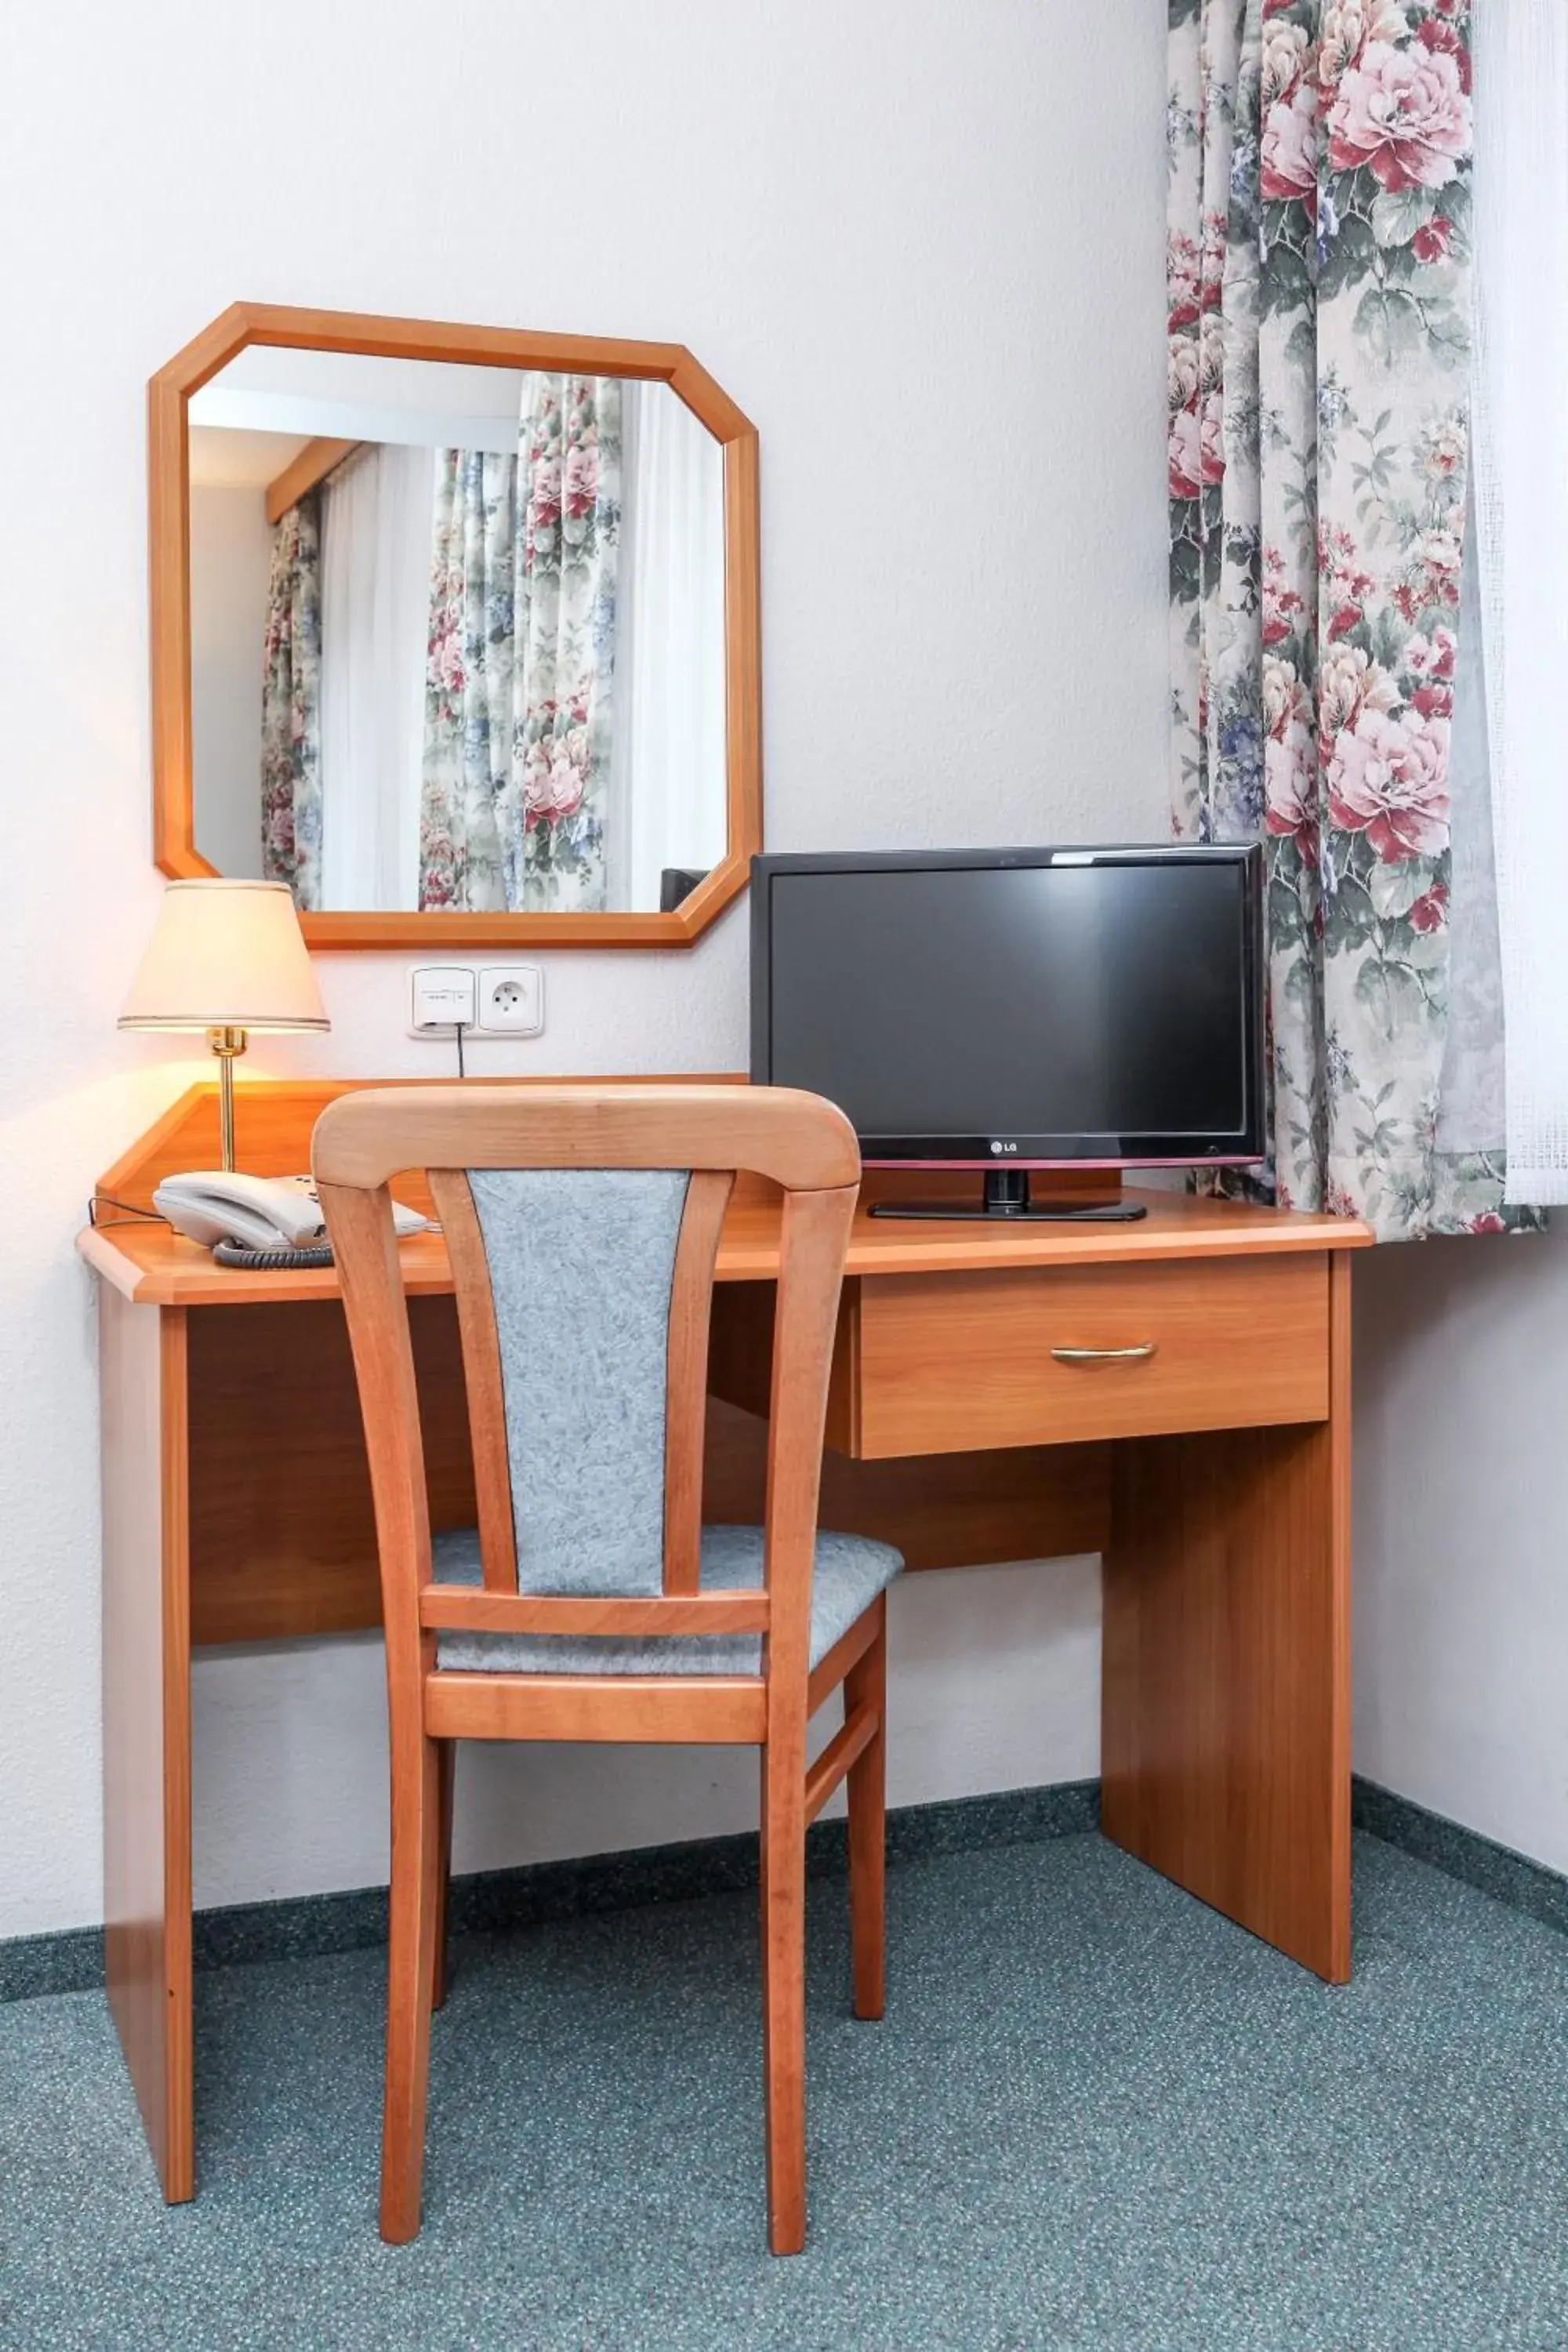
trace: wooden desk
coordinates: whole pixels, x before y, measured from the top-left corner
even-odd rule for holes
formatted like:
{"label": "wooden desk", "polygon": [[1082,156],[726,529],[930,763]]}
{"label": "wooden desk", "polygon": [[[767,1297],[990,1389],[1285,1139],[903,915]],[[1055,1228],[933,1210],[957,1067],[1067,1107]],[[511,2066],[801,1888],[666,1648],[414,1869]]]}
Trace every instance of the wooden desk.
{"label": "wooden desk", "polygon": [[[887,1537],[918,1570],[1098,1550],[1103,1554],[1102,1818],[1106,1835],[1331,1981],[1348,1977],[1350,1939],[1350,1251],[1372,1240],[1360,1224],[1151,1192],[1147,1221],[1132,1225],[1000,1227],[856,1219],[833,1375],[822,1503],[823,1523]],[[79,1247],[100,1276],[104,1465],[105,1957],[110,2001],[167,2199],[194,2194],[189,1673],[192,1643],[317,1634],[376,1623],[379,1601],[367,1468],[335,1276],[230,1273],[166,1228],[124,1222],[84,1233]],[[778,1210],[757,1186],[738,1192],[721,1243],[713,1324],[706,1512],[714,1520],[759,1519]],[[433,1234],[404,1243],[435,1527],[472,1524],[475,1507],[456,1325],[444,1246]],[[214,1090],[196,1087],[102,1180],[101,1194],[144,1204],[161,1173],[216,1160]],[[306,1166],[310,1125],[337,1086],[243,1090],[241,1155],[256,1173]],[[1146,1358],[1083,1363],[1069,1351],[1153,1343]]]}

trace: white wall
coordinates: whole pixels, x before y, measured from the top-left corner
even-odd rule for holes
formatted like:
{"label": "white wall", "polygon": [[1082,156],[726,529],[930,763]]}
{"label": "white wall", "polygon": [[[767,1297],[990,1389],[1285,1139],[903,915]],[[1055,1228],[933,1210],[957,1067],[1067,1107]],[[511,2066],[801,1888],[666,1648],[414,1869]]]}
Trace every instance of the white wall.
{"label": "white wall", "polygon": [[[68,0],[22,15],[8,37],[12,89],[32,92],[0,144],[0,215],[32,225],[5,245],[4,313],[24,330],[0,381],[0,446],[9,562],[0,566],[0,657],[7,666],[0,806],[15,838],[0,923],[0,1158],[12,1203],[0,1268],[0,1936],[99,1916],[97,1439],[89,1287],[70,1247],[90,1181],[197,1066],[112,1028],[160,889],[149,861],[143,384],[153,370],[236,297],[686,340],[762,430],[768,837],[779,849],[1163,835],[1163,14],[1144,0],[991,0],[981,9],[940,1],[578,0],[570,28],[599,161],[574,176],[569,235],[530,231],[538,149],[498,137],[474,88],[526,89],[541,47],[559,57],[558,10],[470,0],[436,43],[417,0],[276,0],[259,48],[242,13]],[[370,1881],[384,1866],[374,1654],[363,1642],[198,1661],[197,1843],[203,1899]],[[1093,1571],[1061,1564],[926,1579],[900,1596],[894,1799],[1056,1779],[1096,1769]],[[592,1071],[737,1066],[745,1055],[743,912],[688,956],[552,957],[546,1037],[489,1066]],[[530,1758],[479,1758],[459,1853],[465,1863],[689,1834],[746,1818],[752,1790],[703,1759]],[[257,1052],[261,1070],[438,1071],[438,1057],[403,1036],[403,960],[337,958],[323,966],[334,1034],[309,1052]],[[299,58],[328,101],[300,105]]]}
{"label": "white wall", "polygon": [[260,776],[263,656],[272,541],[261,489],[192,485],[190,495],[193,761],[195,845],[221,875],[260,879],[262,870]]}
{"label": "white wall", "polygon": [[1357,1260],[1355,1338],[1356,1769],[1372,1780],[1564,1872],[1568,1867],[1568,1233],[1562,1225],[1546,1236],[1447,1241],[1376,1251]]}

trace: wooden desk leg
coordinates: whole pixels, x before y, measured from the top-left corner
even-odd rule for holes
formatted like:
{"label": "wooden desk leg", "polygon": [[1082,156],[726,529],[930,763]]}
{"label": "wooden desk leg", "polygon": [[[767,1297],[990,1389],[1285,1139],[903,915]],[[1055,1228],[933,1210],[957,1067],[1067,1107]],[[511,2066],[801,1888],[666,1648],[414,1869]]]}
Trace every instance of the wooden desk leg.
{"label": "wooden desk leg", "polygon": [[1330,1259],[1331,1418],[1321,1423],[1138,1441],[1120,1446],[1114,1471],[1110,1545],[1104,1558],[1102,1827],[1118,1843],[1332,1983],[1350,1977],[1350,1259],[1337,1252]]}
{"label": "wooden desk leg", "polygon": [[166,2200],[183,2202],[194,2195],[191,1818],[186,1337],[184,1310],[133,1306],[106,1283],[100,1286],[100,1380],[103,1418],[103,1711],[105,1963],[109,1999]]}

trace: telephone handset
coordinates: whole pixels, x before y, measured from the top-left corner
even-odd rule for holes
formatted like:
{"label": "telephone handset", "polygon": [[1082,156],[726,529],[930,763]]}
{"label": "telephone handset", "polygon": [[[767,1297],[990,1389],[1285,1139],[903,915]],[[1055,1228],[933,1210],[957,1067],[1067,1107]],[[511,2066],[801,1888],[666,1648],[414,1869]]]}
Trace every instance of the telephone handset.
{"label": "telephone handset", "polygon": [[[311,1177],[264,1178],[236,1171],[208,1171],[169,1175],[153,1192],[153,1207],[178,1231],[204,1245],[237,1244],[245,1249],[268,1252],[321,1251],[328,1246],[325,1223]],[[417,1212],[394,1202],[394,1227],[399,1238],[426,1229],[429,1222]]]}

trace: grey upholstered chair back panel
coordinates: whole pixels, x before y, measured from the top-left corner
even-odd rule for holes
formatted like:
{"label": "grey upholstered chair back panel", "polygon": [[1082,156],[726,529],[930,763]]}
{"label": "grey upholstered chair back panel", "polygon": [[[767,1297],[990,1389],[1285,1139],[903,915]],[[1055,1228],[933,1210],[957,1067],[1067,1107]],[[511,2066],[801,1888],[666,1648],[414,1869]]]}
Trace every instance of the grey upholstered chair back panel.
{"label": "grey upholstered chair back panel", "polygon": [[654,1595],[662,1590],[668,1318],[676,1254],[689,1179],[679,1170],[469,1170],[468,1180],[490,1273],[502,1376],[520,1588],[527,1592]]}

